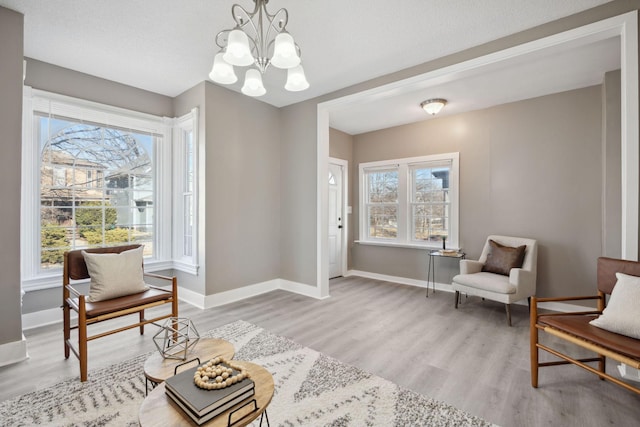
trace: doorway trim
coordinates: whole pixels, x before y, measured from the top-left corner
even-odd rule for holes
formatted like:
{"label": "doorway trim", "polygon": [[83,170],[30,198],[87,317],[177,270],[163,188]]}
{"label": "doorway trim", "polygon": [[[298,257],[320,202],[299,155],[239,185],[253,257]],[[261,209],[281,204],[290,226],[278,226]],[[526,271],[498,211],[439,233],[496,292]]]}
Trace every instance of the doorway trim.
{"label": "doorway trim", "polygon": [[577,43],[581,41],[598,40],[619,36],[621,53],[621,189],[622,195],[621,206],[622,212],[621,249],[622,259],[638,260],[639,204],[640,181],[639,176],[640,153],[639,140],[640,135],[639,122],[638,22],[638,11],[633,11],[609,18],[509,48],[428,72],[423,74],[317,104],[317,286],[321,297],[329,297],[328,272],[328,181],[324,179],[328,166],[330,113],[332,109],[363,101],[392,90],[446,75],[475,69],[510,58],[568,43]]}

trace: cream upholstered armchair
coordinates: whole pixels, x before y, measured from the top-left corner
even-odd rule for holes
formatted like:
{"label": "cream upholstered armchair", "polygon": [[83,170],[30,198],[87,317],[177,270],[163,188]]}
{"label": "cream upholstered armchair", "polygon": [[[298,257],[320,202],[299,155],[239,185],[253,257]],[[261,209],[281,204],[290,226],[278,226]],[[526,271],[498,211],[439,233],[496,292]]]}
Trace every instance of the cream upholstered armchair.
{"label": "cream upholstered armchair", "polygon": [[452,287],[455,291],[455,306],[457,310],[461,292],[504,303],[506,311],[508,323],[511,327],[511,319],[510,304],[525,298],[529,299],[536,293],[537,241],[532,239],[504,236],[492,235],[487,238],[479,260],[460,260],[460,274],[455,276],[452,281]]}

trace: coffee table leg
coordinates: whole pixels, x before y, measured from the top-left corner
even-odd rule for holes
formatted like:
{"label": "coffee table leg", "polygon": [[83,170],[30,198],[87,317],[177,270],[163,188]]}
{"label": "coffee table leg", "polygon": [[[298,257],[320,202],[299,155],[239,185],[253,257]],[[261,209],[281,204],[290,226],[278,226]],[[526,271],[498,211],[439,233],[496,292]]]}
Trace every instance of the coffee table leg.
{"label": "coffee table leg", "polygon": [[151,380],[145,376],[145,396],[147,396],[149,391],[149,385],[151,385],[151,387],[150,389],[152,390],[159,384]]}
{"label": "coffee table leg", "polygon": [[267,411],[265,408],[265,410],[261,416],[259,427],[262,427],[262,424],[263,418],[266,418],[266,426],[269,427],[270,427]]}

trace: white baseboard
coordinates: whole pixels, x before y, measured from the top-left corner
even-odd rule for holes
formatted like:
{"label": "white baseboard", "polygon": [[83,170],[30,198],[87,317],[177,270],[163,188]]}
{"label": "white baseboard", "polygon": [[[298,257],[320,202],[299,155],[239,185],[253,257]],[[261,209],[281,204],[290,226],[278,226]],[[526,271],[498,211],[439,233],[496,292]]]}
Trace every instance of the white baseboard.
{"label": "white baseboard", "polygon": [[[194,291],[180,287],[178,291],[179,299],[199,309],[206,309],[231,303],[276,290],[283,290],[313,298],[322,299],[318,288],[300,283],[282,279],[275,279],[268,281],[206,296]],[[26,330],[38,327],[62,322],[62,311],[59,307],[36,312],[28,313],[22,315],[22,320],[23,330]],[[72,318],[78,318],[72,314]]]}
{"label": "white baseboard", "polygon": [[274,279],[272,280],[232,290],[209,295],[204,298],[205,301],[204,308],[211,308],[231,303],[269,292],[279,289],[279,279]]}
{"label": "white baseboard", "polygon": [[279,284],[279,289],[294,293],[313,298],[318,299],[325,299],[329,297],[322,297],[320,294],[320,288],[304,284],[283,279],[278,279],[280,283]]}
{"label": "white baseboard", "polygon": [[28,359],[27,346],[26,338],[22,334],[22,339],[18,341],[11,342],[0,345],[0,367],[23,361],[24,360]]}
{"label": "white baseboard", "polygon": [[[276,290],[282,290],[317,299],[325,299],[320,294],[320,288],[283,279],[274,279],[268,281],[206,296],[194,291],[180,287],[178,293],[179,299],[199,309],[206,309],[216,307],[249,298]],[[62,322],[62,310],[57,308],[22,314],[22,320],[23,330]],[[427,288],[427,281],[356,270],[348,270],[344,277],[355,276],[385,281],[423,288]],[[565,312],[591,310],[593,308],[563,303],[541,303],[539,307],[554,311]],[[442,283],[435,283],[436,291],[453,292],[450,284]],[[526,301],[521,301],[515,304],[526,305]],[[430,284],[429,289],[434,285]]]}
{"label": "white baseboard", "polygon": [[182,287],[178,287],[178,299],[187,303],[197,308],[201,309],[205,309],[205,295],[199,293]]}
{"label": "white baseboard", "polygon": [[[352,276],[356,276],[391,282],[424,288],[427,288],[428,281],[415,279],[393,276],[357,270],[348,270],[344,277]],[[593,307],[582,306],[557,302],[545,302],[543,303],[539,303],[538,307],[548,310],[559,312],[572,312],[593,310]],[[436,282],[435,285],[436,290],[448,292],[454,292],[450,284]],[[515,302],[514,304],[523,305],[527,305],[527,300]],[[433,284],[429,284],[429,289],[432,289]]]}
{"label": "white baseboard", "polygon": [[[22,326],[23,330],[28,330],[34,328],[63,322],[63,310],[59,307],[57,308],[50,309],[24,314],[22,316]],[[76,313],[72,311],[71,316],[72,320],[77,318]]]}

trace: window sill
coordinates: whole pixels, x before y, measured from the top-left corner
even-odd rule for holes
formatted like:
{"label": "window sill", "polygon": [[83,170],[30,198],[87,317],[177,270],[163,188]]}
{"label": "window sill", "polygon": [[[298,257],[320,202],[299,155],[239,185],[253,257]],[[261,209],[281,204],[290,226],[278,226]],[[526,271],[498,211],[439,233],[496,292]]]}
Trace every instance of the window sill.
{"label": "window sill", "polygon": [[[389,242],[375,241],[371,241],[356,240],[354,243],[367,246],[375,246],[394,247],[415,249],[426,250],[437,250],[442,248],[437,245],[430,245],[413,243],[409,243],[403,242],[404,243]],[[447,249],[460,249],[455,247],[447,247]]]}
{"label": "window sill", "polygon": [[[22,288],[25,292],[29,292],[61,287],[62,283],[62,268],[43,274],[33,278],[22,280]],[[144,267],[144,271],[149,273],[170,270],[176,270],[194,275],[198,275],[198,266],[184,263],[179,261],[169,261],[145,260]],[[89,283],[88,279],[84,281],[79,281],[76,283]]]}

